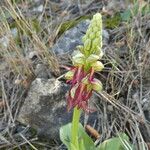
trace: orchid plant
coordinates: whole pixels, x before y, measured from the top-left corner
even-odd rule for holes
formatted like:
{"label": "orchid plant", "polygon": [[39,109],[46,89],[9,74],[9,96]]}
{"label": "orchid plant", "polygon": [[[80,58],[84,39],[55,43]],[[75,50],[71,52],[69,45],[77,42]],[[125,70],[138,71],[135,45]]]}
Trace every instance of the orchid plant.
{"label": "orchid plant", "polygon": [[78,46],[78,51],[74,52],[72,59],[73,64],[74,66],[66,75],[67,82],[71,83],[71,88],[69,92],[68,99],[68,110],[75,107],[79,110],[83,110],[87,112],[91,111],[88,107],[88,101],[92,94],[92,90],[99,91],[102,89],[102,85],[100,81],[98,79],[94,78],[94,72],[97,71],[101,71],[104,67],[104,65],[99,61],[98,61],[103,55],[102,50],[101,52],[102,44],[102,21],[101,16],[98,12],[98,14],[94,15],[91,23],[85,35],[82,40],[83,40],[84,45],[82,46]]}
{"label": "orchid plant", "polygon": [[[92,95],[93,91],[97,91],[98,92],[102,90],[102,83],[98,79],[94,78],[94,73],[97,71],[101,71],[104,67],[103,63],[99,61],[102,57],[103,56],[102,47],[102,17],[100,13],[98,13],[94,15],[85,35],[84,35],[82,39],[83,45],[79,45],[77,48],[78,50],[73,53],[72,61],[73,65],[73,67],[67,72],[65,76],[67,80],[67,81],[71,86],[71,87],[68,94],[67,101],[67,108],[69,112],[72,108],[73,110],[73,116],[72,123],[70,123],[60,128],[60,137],[62,142],[67,146],[68,150],[102,150],[106,148],[109,144],[108,145],[109,140],[102,144],[96,147],[93,141],[88,135],[85,131],[83,127],[79,122],[81,113],[83,111],[88,114],[89,113],[94,111],[93,109],[89,108],[88,104],[89,100]],[[121,141],[116,145],[120,148],[122,148],[122,144],[121,140],[118,140],[122,137],[127,141],[129,140],[127,136],[125,134],[121,134],[116,140],[117,140]],[[123,150],[122,149],[118,149],[115,147],[111,149],[119,150]]]}

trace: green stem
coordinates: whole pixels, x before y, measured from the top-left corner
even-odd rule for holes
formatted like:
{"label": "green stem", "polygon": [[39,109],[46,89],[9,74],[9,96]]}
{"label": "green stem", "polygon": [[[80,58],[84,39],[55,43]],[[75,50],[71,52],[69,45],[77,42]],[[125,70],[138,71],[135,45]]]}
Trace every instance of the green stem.
{"label": "green stem", "polygon": [[79,122],[80,116],[80,111],[81,110],[77,109],[77,107],[74,108],[73,117],[72,123],[71,134],[71,144],[77,148],[77,150],[79,150],[78,135]]}

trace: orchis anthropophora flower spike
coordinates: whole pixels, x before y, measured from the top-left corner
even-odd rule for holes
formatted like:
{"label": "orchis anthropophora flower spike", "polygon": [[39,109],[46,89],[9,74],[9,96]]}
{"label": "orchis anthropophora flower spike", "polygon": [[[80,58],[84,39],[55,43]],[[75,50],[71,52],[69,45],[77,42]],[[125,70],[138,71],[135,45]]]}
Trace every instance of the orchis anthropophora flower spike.
{"label": "orchis anthropophora flower spike", "polygon": [[88,101],[91,96],[93,91],[100,91],[102,88],[102,84],[99,80],[94,78],[94,72],[97,71],[101,71],[104,67],[104,66],[99,60],[103,55],[103,53],[101,49],[102,47],[102,18],[100,13],[98,13],[93,16],[93,18],[85,35],[82,39],[83,43],[83,45],[78,46],[78,51],[74,52],[72,59],[73,65],[74,65],[70,71],[66,73],[66,76],[67,82],[71,84],[71,88],[69,92],[67,100],[68,102],[68,110],[69,110],[77,106],[78,109],[82,109],[87,112],[91,111],[88,107]]}

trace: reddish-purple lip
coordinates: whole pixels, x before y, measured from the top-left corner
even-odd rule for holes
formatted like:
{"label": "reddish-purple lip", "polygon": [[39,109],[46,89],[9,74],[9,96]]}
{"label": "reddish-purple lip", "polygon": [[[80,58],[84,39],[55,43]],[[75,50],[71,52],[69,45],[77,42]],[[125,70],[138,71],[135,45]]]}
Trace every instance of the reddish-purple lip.
{"label": "reddish-purple lip", "polygon": [[[88,88],[88,86],[92,83],[94,76],[93,78],[94,74],[94,69],[92,68],[86,73],[83,66],[79,66],[81,67],[74,67],[72,70],[74,71],[74,75],[72,79],[73,80],[66,81],[69,82],[71,84],[71,88],[68,95],[67,99],[68,105],[68,111],[73,108],[77,106],[78,109],[81,109],[85,111],[85,112],[89,112],[93,111],[89,109],[88,106],[88,101],[92,95],[93,88],[92,90],[92,88]],[[86,83],[82,82],[83,79],[87,77],[88,79],[88,83]],[[73,91],[71,90],[75,90],[73,96],[72,96],[71,92]]]}

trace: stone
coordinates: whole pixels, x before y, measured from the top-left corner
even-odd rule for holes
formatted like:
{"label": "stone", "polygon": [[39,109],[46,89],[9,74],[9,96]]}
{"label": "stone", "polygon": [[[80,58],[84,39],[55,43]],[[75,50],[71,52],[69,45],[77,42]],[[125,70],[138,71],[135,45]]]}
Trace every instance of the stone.
{"label": "stone", "polygon": [[[67,112],[66,107],[66,97],[65,95],[70,87],[66,84],[61,82],[53,78],[50,79],[36,78],[32,83],[27,95],[27,96],[22,106],[18,116],[18,121],[22,123],[23,124],[28,125],[37,130],[38,134],[39,137],[44,138],[53,139],[59,140],[59,130],[61,126],[71,122],[72,118],[72,112]],[[88,121],[90,125],[93,125],[94,123],[97,119],[97,112],[90,114],[89,117]],[[83,115],[81,119],[83,123]]]}
{"label": "stone", "polygon": [[38,12],[42,12],[44,8],[44,6],[42,5],[39,6],[33,9],[33,11]]}
{"label": "stone", "polygon": [[127,6],[129,6],[129,3],[123,0],[112,0],[109,2],[108,3],[106,7],[108,11],[109,10],[110,11],[111,10],[115,11],[127,9]]}
{"label": "stone", "polygon": [[[53,133],[58,129],[57,125],[61,125],[62,121],[66,122],[68,118],[68,116],[67,116],[63,118],[64,113],[61,113],[66,111],[66,105],[65,98],[66,86],[61,84],[60,82],[53,79],[46,80],[46,79],[37,78],[32,84],[28,93],[28,95],[21,109],[17,120],[26,125],[28,124],[39,132],[39,134],[46,134],[47,137],[50,134],[52,137],[57,135]],[[67,113],[65,114],[69,115],[71,114]]]}
{"label": "stone", "polygon": [[[12,28],[10,31],[5,33],[6,34],[2,33],[4,34],[0,39],[0,46],[2,49],[7,49],[8,48],[11,41],[11,37],[12,35],[14,39],[17,38],[18,34],[18,32],[17,28]],[[0,52],[2,51],[3,53],[4,50],[3,51],[1,49]]]}
{"label": "stone", "polygon": [[49,67],[43,64],[37,64],[35,69],[34,72],[36,77],[39,78],[49,79],[52,78],[51,70],[48,68]]}
{"label": "stone", "polygon": [[[77,48],[75,47],[82,44],[82,38],[86,32],[87,29],[90,23],[90,20],[85,20],[83,21],[82,21],[76,26],[70,29],[63,34],[57,41],[54,45],[52,49],[53,52],[58,55],[69,54],[70,54]],[[109,40],[109,34],[107,30],[103,30],[103,45],[107,45]]]}
{"label": "stone", "polygon": [[10,40],[8,36],[2,36],[4,37],[0,38],[0,47],[7,48],[8,48],[10,41]]}
{"label": "stone", "polygon": [[114,110],[113,106],[108,104],[107,107],[108,111],[113,112]]}
{"label": "stone", "polygon": [[102,31],[103,41],[103,45],[107,45],[109,40],[110,36],[108,32],[108,31],[103,29]]}
{"label": "stone", "polygon": [[28,58],[32,60],[35,58],[33,57],[37,57],[39,55],[37,51],[30,51],[28,55],[27,54],[27,58]]}

